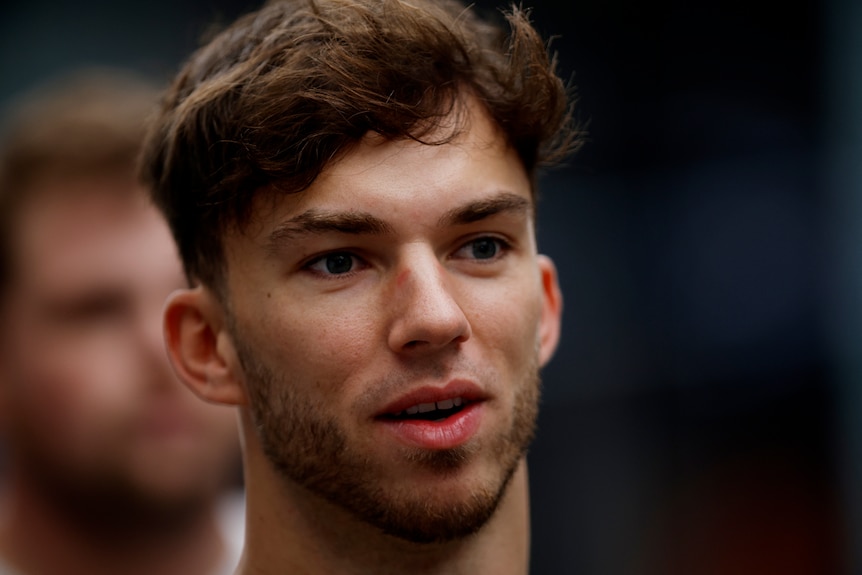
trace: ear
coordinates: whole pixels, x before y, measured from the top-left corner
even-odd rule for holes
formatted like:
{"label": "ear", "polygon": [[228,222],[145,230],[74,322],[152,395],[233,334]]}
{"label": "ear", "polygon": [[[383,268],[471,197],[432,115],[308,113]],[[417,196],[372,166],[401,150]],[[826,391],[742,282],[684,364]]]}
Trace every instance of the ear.
{"label": "ear", "polygon": [[539,331],[539,355],[540,365],[544,366],[552,357],[559,343],[562,308],[562,295],[559,285],[555,265],[549,257],[541,254],[537,256],[541,279],[543,300]]}
{"label": "ear", "polygon": [[240,406],[248,401],[241,377],[241,370],[232,340],[226,328],[223,308],[211,291],[201,286],[193,289],[180,290],[171,294],[166,303],[164,314],[164,331],[168,354],[174,369],[181,380],[198,396],[208,402]]}

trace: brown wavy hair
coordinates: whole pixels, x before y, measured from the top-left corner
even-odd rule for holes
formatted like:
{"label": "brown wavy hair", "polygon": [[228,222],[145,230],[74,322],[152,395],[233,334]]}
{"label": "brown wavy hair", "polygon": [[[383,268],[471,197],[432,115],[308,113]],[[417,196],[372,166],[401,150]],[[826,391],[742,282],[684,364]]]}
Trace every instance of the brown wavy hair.
{"label": "brown wavy hair", "polygon": [[568,90],[555,72],[556,64],[524,11],[514,6],[506,15],[510,32],[479,19],[471,10],[452,0],[284,0],[270,3],[234,23],[191,57],[166,93],[161,110],[150,129],[141,162],[141,172],[172,229],[190,282],[201,282],[220,293],[224,273],[223,234],[231,226],[241,229],[247,223],[253,200],[261,194],[295,193],[306,189],[329,163],[346,153],[370,131],[391,139],[410,138],[433,146],[450,141],[464,124],[458,120],[443,136],[428,140],[452,113],[458,114],[465,97],[477,98],[520,157],[529,175],[534,178],[537,166],[559,160],[577,146],[581,137],[573,124]]}

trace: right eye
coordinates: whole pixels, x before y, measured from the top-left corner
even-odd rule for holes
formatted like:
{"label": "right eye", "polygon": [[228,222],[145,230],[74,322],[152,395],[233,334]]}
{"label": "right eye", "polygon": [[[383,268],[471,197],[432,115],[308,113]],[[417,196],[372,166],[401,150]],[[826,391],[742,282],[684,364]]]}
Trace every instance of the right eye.
{"label": "right eye", "polygon": [[360,261],[358,257],[348,252],[333,252],[316,258],[307,263],[305,268],[322,275],[327,276],[335,276],[344,275],[354,271],[360,265]]}
{"label": "right eye", "polygon": [[98,293],[85,296],[78,299],[57,303],[49,307],[49,313],[55,320],[68,325],[92,325],[126,319],[132,312],[132,304],[128,297],[119,293]]}

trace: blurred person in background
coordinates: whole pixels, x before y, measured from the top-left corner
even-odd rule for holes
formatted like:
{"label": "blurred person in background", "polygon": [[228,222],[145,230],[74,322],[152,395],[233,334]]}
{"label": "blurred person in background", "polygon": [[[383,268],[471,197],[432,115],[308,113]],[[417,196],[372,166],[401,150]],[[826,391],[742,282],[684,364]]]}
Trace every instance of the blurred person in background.
{"label": "blurred person in background", "polygon": [[241,503],[229,497],[237,477],[238,444],[234,409],[202,403],[176,380],[167,360],[161,329],[161,311],[167,295],[185,285],[182,268],[167,226],[135,178],[135,164],[147,117],[155,103],[155,92],[143,81],[121,73],[102,70],[77,73],[26,95],[9,115],[0,152],[0,422],[5,461],[0,492],[0,573],[24,575],[220,575],[234,572],[242,535]]}

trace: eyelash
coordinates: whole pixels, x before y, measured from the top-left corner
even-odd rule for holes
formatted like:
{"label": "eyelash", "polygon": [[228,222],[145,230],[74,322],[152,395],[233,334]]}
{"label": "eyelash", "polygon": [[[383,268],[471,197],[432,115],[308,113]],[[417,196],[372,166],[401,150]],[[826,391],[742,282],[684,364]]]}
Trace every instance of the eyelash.
{"label": "eyelash", "polygon": [[[339,279],[349,277],[358,271],[353,264],[359,262],[363,264],[360,269],[367,267],[367,263],[359,256],[349,251],[335,251],[316,256],[303,265],[302,269],[306,270],[322,278],[337,278]],[[327,259],[335,256],[344,256],[351,259],[353,263],[348,271],[344,273],[328,273],[322,270],[313,269],[315,265],[325,263]]]}
{"label": "eyelash", "polygon": [[[348,250],[325,253],[314,257],[303,265],[302,269],[324,278],[334,278],[341,279],[349,277],[368,266],[364,259]],[[463,258],[453,258],[460,260],[469,260],[484,265],[490,264],[498,261],[507,255],[512,250],[512,243],[500,237],[488,235],[483,235],[471,239],[463,243],[453,252],[453,256],[464,250],[476,245],[479,241],[492,241],[496,247],[495,253],[491,257],[485,258],[471,257]],[[351,259],[352,263],[350,269],[342,273],[333,273],[314,268],[318,264],[324,264],[330,257],[343,256]],[[355,263],[361,263],[360,268],[356,269]]]}
{"label": "eyelash", "polygon": [[484,265],[494,263],[505,257],[512,248],[511,243],[502,238],[495,236],[485,235],[471,239],[460,246],[453,254],[457,254],[462,251],[470,248],[471,246],[475,248],[479,242],[491,241],[495,246],[495,253],[489,257],[485,258],[474,257],[462,258]]}

